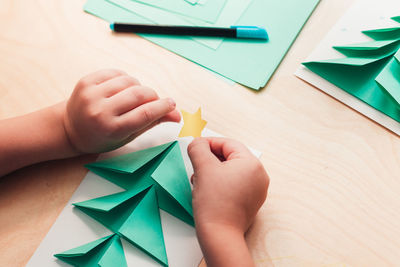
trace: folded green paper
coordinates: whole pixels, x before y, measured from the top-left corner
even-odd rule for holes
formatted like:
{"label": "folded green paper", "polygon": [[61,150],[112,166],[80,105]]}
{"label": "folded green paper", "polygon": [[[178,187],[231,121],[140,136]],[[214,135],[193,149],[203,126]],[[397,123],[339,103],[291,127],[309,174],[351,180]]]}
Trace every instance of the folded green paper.
{"label": "folded green paper", "polygon": [[91,267],[95,266],[104,267],[126,267],[127,265],[124,252],[122,246],[119,236],[115,234],[109,236],[102,238],[86,244],[58,254],[53,255],[58,258],[58,259],[74,266],[85,267]]}
{"label": "folded green paper", "polygon": [[[174,141],[166,144],[92,163],[86,166],[89,170],[125,189],[125,191],[73,204],[78,209],[83,212],[115,233],[143,251],[164,266],[168,266],[168,261],[165,246],[159,210],[160,208],[190,225],[194,227],[193,215],[191,203],[191,189],[178,142]],[[63,260],[72,262],[66,255],[76,255],[75,251],[84,251],[84,249],[97,247],[104,243],[106,239],[100,239],[99,241],[90,243],[77,249],[54,255]],[[82,259],[76,266],[89,266]],[[90,257],[90,263],[95,262]]]}
{"label": "folded green paper", "polygon": [[[265,27],[270,38],[268,42],[262,41],[238,39],[225,39],[217,49],[213,49],[195,41],[190,37],[161,36],[140,34],[145,38],[169,50],[227,78],[257,90],[265,86],[310,15],[320,0],[285,0],[275,1],[253,0],[236,23],[236,25],[255,25]],[[126,22],[148,24],[152,21],[129,9],[126,5],[122,7],[105,0],[88,0],[85,5],[84,10],[109,22],[121,21]],[[122,0],[111,0],[121,4]]]}
{"label": "folded green paper", "polygon": [[[334,48],[348,57],[345,58],[308,62],[302,63],[306,67],[323,78],[378,110],[400,123],[400,66],[399,62],[400,56],[400,28],[394,27],[390,28],[364,31],[362,32],[375,40],[365,43],[345,46],[335,47]],[[394,20],[399,21],[396,16]]]}

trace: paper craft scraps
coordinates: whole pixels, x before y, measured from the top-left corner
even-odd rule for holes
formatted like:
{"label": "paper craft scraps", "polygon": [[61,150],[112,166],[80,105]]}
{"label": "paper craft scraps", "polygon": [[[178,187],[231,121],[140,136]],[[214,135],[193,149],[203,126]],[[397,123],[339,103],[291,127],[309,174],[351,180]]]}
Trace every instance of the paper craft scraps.
{"label": "paper craft scraps", "polygon": [[[127,190],[122,192],[72,204],[78,209],[94,219],[112,231],[118,236],[125,239],[146,253],[164,266],[168,266],[168,262],[160,218],[159,207],[165,211],[190,225],[194,227],[193,215],[191,203],[191,189],[178,142],[174,141],[169,143],[128,154],[89,164],[87,168],[96,174]],[[62,260],[67,258],[59,256],[72,252],[68,251],[64,253],[55,255]],[[101,239],[92,244],[101,244]]]}
{"label": "paper craft scraps", "polygon": [[179,137],[182,137],[191,136],[195,138],[197,137],[201,137],[201,133],[205,127],[207,123],[206,121],[201,118],[201,108],[200,108],[193,114],[192,114],[183,110],[182,109],[182,114],[184,122],[184,124],[179,134]]}
{"label": "paper craft scraps", "polygon": [[[375,40],[369,42],[350,45],[333,47],[338,51],[347,57],[346,58],[318,61],[305,62],[303,65],[313,72],[350,94],[356,97],[374,108],[390,117],[400,123],[400,25],[396,27],[363,31],[364,34]],[[392,19],[400,23],[399,17],[393,17]]]}
{"label": "paper craft scraps", "polygon": [[90,267],[95,266],[108,267],[112,267],[116,266],[121,267],[127,267],[127,265],[122,245],[119,236],[115,234],[108,236],[86,244],[64,252],[59,254],[53,255],[63,261],[74,266]]}
{"label": "paper craft scraps", "polygon": [[[265,86],[317,4],[320,0],[284,0],[276,1],[254,0],[242,3],[236,0],[228,0],[219,13],[215,23],[220,20],[226,22],[231,21],[235,25],[254,25],[261,26],[267,29],[270,38],[269,42],[232,39],[216,40],[186,37],[146,35],[142,34],[144,38],[192,61],[227,78],[257,90]],[[85,5],[84,10],[109,22],[121,22],[145,24],[158,23],[162,20],[172,21],[171,14],[177,16],[176,12],[144,4],[145,0],[141,2],[147,7],[146,14],[142,13],[143,8],[133,8],[131,4],[140,2],[125,0],[88,0]],[[178,23],[184,25],[201,23],[199,19],[192,17],[185,19],[183,15],[177,19],[175,16],[175,21],[187,20],[187,22]],[[194,5],[182,1],[192,10],[202,5],[200,2]],[[205,5],[216,1],[206,1]]]}

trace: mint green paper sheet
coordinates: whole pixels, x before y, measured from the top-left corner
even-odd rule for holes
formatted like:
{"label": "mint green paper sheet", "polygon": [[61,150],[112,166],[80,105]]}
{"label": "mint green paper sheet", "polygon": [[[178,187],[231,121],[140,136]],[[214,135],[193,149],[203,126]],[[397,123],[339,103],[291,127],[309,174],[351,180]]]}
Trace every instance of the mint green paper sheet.
{"label": "mint green paper sheet", "polygon": [[389,28],[366,31],[362,32],[375,39],[367,43],[337,47],[333,47],[338,51],[349,57],[344,58],[319,61],[307,62],[303,63],[306,67],[323,78],[366,103],[400,123],[400,33],[400,28]]}
{"label": "mint green paper sheet", "polygon": [[[270,38],[269,42],[251,40],[225,39],[216,50],[194,41],[189,37],[181,37],[141,35],[145,38],[167,49],[192,61],[227,78],[257,90],[265,86],[301,29],[320,0],[285,0],[275,1],[253,0],[236,24],[241,25],[258,25],[266,28]],[[147,19],[137,14],[104,0],[88,0],[84,8],[86,12],[93,14],[109,22],[120,21],[135,23],[152,23]]]}
{"label": "mint green paper sheet", "polygon": [[131,0],[155,7],[174,13],[193,18],[198,19],[212,23],[216,21],[227,0],[209,0],[202,4],[192,4],[182,0]]}
{"label": "mint green paper sheet", "polygon": [[127,267],[125,256],[119,236],[115,234],[102,238],[86,244],[58,254],[53,255],[58,259],[74,266],[87,267],[99,266],[100,267]]}
{"label": "mint green paper sheet", "polygon": [[[178,142],[174,141],[162,145],[96,162],[86,165],[89,170],[125,189],[126,191],[72,204],[78,209],[143,251],[164,266],[168,266],[168,262],[162,229],[159,210],[160,208],[190,225],[194,226],[191,198],[191,189]],[[96,243],[91,243],[87,247],[98,245],[103,241]],[[80,246],[78,250],[83,250]]]}

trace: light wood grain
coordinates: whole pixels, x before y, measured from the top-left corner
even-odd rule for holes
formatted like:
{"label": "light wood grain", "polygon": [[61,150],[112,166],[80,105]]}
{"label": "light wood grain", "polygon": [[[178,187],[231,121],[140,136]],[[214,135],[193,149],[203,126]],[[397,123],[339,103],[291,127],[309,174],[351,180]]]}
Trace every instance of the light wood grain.
{"label": "light wood grain", "polygon": [[[400,249],[400,139],[361,115],[293,76],[294,71],[353,2],[348,0],[322,0],[292,48],[265,89],[257,93],[238,85],[231,85],[210,72],[135,35],[112,35],[105,22],[81,11],[84,0],[64,1],[36,0],[0,0],[0,104],[0,119],[15,116],[39,109],[67,98],[79,77],[102,68],[117,68],[125,70],[145,84],[154,88],[163,96],[172,96],[177,102],[179,107],[193,112],[201,105],[209,128],[224,135],[237,139],[263,152],[262,160],[271,178],[269,196],[247,237],[248,243],[258,266],[397,266]],[[82,158],[44,163],[24,169],[0,179],[0,266],[24,266],[40,243],[85,174],[82,164],[93,159],[87,156]]]}

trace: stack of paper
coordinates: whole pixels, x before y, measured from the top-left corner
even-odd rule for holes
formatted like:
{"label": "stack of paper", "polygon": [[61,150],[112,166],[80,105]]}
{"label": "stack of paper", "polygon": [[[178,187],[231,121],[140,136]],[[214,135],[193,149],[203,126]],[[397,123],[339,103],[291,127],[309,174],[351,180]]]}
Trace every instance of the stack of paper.
{"label": "stack of paper", "polygon": [[272,75],[316,5],[320,0],[282,0],[278,1],[266,0],[151,0],[87,0],[84,10],[109,22],[124,22],[146,24],[182,25],[191,26],[228,27],[234,25],[253,25],[265,27],[270,38],[268,42],[262,41],[198,37],[194,38],[169,36],[141,35],[145,38],[169,50],[232,80],[257,90],[264,86]]}

